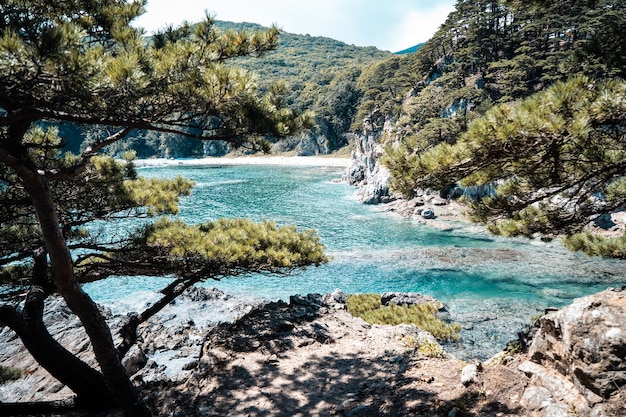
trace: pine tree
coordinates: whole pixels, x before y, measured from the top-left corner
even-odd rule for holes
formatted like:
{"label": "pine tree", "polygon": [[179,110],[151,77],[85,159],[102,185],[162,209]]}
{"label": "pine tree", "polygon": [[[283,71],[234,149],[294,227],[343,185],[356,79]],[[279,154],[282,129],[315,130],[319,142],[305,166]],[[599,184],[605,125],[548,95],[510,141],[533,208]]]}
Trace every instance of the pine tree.
{"label": "pine tree", "polygon": [[[459,0],[454,11],[431,39],[410,58],[414,61],[405,65],[415,69],[415,84],[405,98],[391,136],[398,137],[387,144],[382,160],[391,172],[390,186],[408,198],[424,187],[444,190],[460,181],[470,185],[500,186],[498,193],[473,206],[473,215],[478,221],[502,220],[490,229],[503,234],[575,233],[592,218],[620,205],[620,196],[603,188],[618,180],[622,145],[619,134],[624,118],[618,109],[623,95],[615,80],[624,78],[626,3],[613,0],[576,1],[510,0],[500,2]],[[607,116],[597,119],[602,111],[613,112],[613,119]],[[528,99],[533,93],[547,90],[547,94]],[[596,176],[586,178],[584,170]]]}
{"label": "pine tree", "polygon": [[[411,176],[403,175],[394,178],[393,186],[408,195],[416,187],[441,189],[456,184],[467,186],[495,185],[495,193],[470,203],[474,220],[488,223],[491,231],[498,234],[531,236],[538,234],[552,236],[558,234],[570,235],[581,231],[592,219],[616,209],[626,203],[626,190],[624,172],[626,165],[626,82],[615,80],[600,82],[581,76],[565,82],[560,82],[514,106],[498,105],[471,123],[455,145],[441,144],[424,152],[402,157],[394,155],[389,164],[392,170],[409,172]],[[571,248],[584,249],[581,245],[572,243]]]}
{"label": "pine tree", "polygon": [[[107,0],[98,2],[81,1],[6,0],[0,4],[0,277],[3,287],[0,320],[15,331],[40,364],[77,394],[76,405],[93,410],[118,405],[128,417],[150,414],[119,361],[134,340],[137,325],[155,313],[154,308],[131,317],[125,328],[123,344],[115,347],[109,327],[94,301],[81,289],[81,283],[105,278],[113,274],[175,274],[178,280],[163,290],[162,307],[195,282],[256,271],[280,274],[326,262],[322,246],[312,231],[297,232],[295,228],[238,220],[191,226],[156,219],[137,230],[114,234],[103,232],[92,224],[128,218],[147,218],[176,212],[178,198],[189,193],[193,185],[184,179],[150,180],[138,177],[131,162],[121,162],[97,155],[109,145],[116,144],[137,130],[180,135],[201,140],[226,140],[234,146],[265,148],[265,142],[252,135],[285,135],[298,130],[309,121],[280,105],[279,90],[259,98],[251,74],[226,64],[232,58],[265,53],[277,44],[278,29],[255,33],[218,32],[209,16],[197,24],[170,28],[150,39],[129,23],[143,12],[144,1]],[[51,338],[41,319],[45,300],[51,294],[59,294],[82,323],[90,339],[100,370],[89,367]],[[86,145],[77,156],[65,151],[66,139],[57,128],[69,123],[79,127]]]}

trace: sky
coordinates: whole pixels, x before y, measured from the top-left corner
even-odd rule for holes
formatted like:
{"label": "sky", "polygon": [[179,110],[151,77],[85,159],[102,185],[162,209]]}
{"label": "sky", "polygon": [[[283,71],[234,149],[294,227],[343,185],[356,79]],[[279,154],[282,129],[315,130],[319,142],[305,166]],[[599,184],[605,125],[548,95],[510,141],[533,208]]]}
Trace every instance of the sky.
{"label": "sky", "polygon": [[428,40],[445,20],[447,16],[454,8],[455,0],[148,0],[145,14],[136,20],[135,25],[145,28],[148,33],[152,33],[170,24],[178,25],[185,20],[193,23],[202,19],[206,10],[218,20],[257,23],[267,27],[274,24],[286,32],[328,37],[359,46],[374,46],[380,49],[395,52]]}

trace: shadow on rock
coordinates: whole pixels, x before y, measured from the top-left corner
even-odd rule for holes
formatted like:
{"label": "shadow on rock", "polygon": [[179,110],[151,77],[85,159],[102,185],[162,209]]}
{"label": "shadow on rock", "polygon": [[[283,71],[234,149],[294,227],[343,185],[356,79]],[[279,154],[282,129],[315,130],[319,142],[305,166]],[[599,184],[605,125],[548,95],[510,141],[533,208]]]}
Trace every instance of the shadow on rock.
{"label": "shadow on rock", "polygon": [[192,376],[178,386],[148,385],[143,388],[153,392],[168,391],[170,396],[156,398],[155,411],[161,415],[200,416],[301,416],[458,415],[476,416],[494,412],[510,416],[523,415],[510,405],[487,401],[480,383],[468,388],[460,382],[462,363],[448,358],[426,358],[404,344],[398,333],[400,326],[372,326],[344,312],[342,304],[325,303],[320,296],[291,297],[290,304],[279,302],[267,304],[251,312],[234,323],[222,324],[209,331],[202,350],[202,355]]}

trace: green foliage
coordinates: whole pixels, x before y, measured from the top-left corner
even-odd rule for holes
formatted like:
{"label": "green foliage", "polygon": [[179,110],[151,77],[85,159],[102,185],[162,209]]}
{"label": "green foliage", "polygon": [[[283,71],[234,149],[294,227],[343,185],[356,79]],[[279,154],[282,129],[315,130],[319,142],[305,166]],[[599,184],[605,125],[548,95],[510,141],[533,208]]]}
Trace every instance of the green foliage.
{"label": "green foliage", "polygon": [[[283,273],[327,262],[323,246],[313,230],[298,232],[295,227],[279,227],[270,222],[256,223],[242,219],[224,220],[196,226],[187,226],[180,222],[162,219],[138,232],[133,231],[106,233],[95,225],[104,220],[111,221],[178,213],[178,199],[192,192],[193,183],[182,178],[160,179],[136,177],[132,162],[120,162],[107,157],[95,156],[79,176],[55,184],[52,192],[58,200],[66,237],[76,252],[82,254],[76,258],[78,280],[85,282],[103,278],[113,273],[198,276],[202,279],[222,277],[250,272],[266,272]],[[13,265],[14,260],[27,260],[31,251],[41,245],[36,218],[27,200],[23,200],[20,207],[14,204],[3,205],[7,219],[12,218],[17,222],[14,226],[5,225],[0,231],[1,252],[0,275],[2,282],[23,286],[33,281],[32,270],[27,264]],[[13,188],[6,188],[0,195],[0,199],[12,199]],[[16,257],[16,249],[23,252]],[[70,164],[74,159],[66,156]]]}
{"label": "green foliage", "polygon": [[408,347],[415,350],[419,353],[427,357],[434,358],[442,358],[446,357],[446,353],[444,349],[438,343],[434,343],[427,341],[420,342],[415,336],[411,335],[402,338],[402,343]]}
{"label": "green foliage", "polygon": [[[382,61],[375,63],[364,69],[357,82],[357,87],[362,93],[362,98],[357,109],[356,116],[352,128],[356,129],[360,127],[364,119],[368,119],[381,130],[386,115],[395,116],[399,114],[401,104],[405,94],[415,84],[416,80],[407,64],[410,62],[406,56],[393,56]],[[379,119],[372,120],[372,116],[378,116]]]}
{"label": "green foliage", "polygon": [[[161,219],[149,225],[147,218],[177,213],[179,197],[190,194],[193,184],[185,179],[147,179],[139,177],[131,161],[137,155],[120,146],[116,151],[125,158],[121,161],[99,155],[108,146],[117,145],[134,131],[159,133],[155,138],[142,137],[142,148],[157,147],[165,153],[185,148],[189,142],[164,144],[156,139],[185,136],[198,141],[223,140],[234,148],[267,149],[266,136],[290,135],[310,125],[310,116],[283,107],[284,88],[271,88],[259,94],[253,74],[228,62],[247,55],[261,55],[277,46],[278,28],[257,32],[218,31],[211,16],[196,24],[167,29],[150,43],[130,22],[143,12],[144,1],[117,0],[83,1],[6,0],[0,6],[0,216],[0,297],[4,302],[0,309],[1,321],[20,334],[32,354],[44,367],[77,394],[77,404],[87,404],[92,411],[116,405],[128,416],[150,415],[121,364],[121,359],[136,340],[136,328],[196,282],[255,272],[283,274],[327,261],[315,232],[237,220],[194,226]],[[176,275],[173,286],[163,285],[162,298],[145,311],[128,318],[121,343],[117,347],[101,311],[79,285],[115,275]],[[54,292],[60,294],[85,328],[98,362],[97,371],[57,345],[51,352],[46,347],[47,334],[39,305]],[[78,154],[67,153],[65,134],[80,136],[71,141]],[[129,221],[142,226],[136,231],[128,227]],[[54,361],[68,366],[46,366]]]}
{"label": "green foliage", "polygon": [[347,311],[354,316],[358,317],[362,317],[366,312],[381,308],[381,299],[380,295],[376,294],[354,294],[347,297],[346,301]]}
{"label": "green foliage", "polygon": [[[52,196],[57,202],[57,208],[65,237],[77,252],[96,247],[93,241],[98,240],[102,250],[108,250],[114,242],[120,243],[122,238],[128,239],[127,232],[119,231],[113,235],[105,233],[96,225],[100,222],[121,220],[131,217],[140,218],[168,214],[175,214],[178,210],[178,199],[190,193],[194,183],[180,177],[171,179],[149,179],[137,177],[132,161],[123,162],[102,156],[94,156],[79,175],[54,182],[50,185]],[[0,199],[3,203],[0,212],[4,222],[0,231],[0,279],[3,283],[23,286],[33,283],[33,270],[28,259],[43,245],[41,234],[33,208],[23,189],[11,186],[0,189]],[[45,165],[58,172],[73,165],[77,157],[65,153],[62,159],[47,161]],[[11,185],[14,177],[9,172],[2,179],[5,185]],[[22,262],[16,265],[15,261]]]}
{"label": "green foliage", "polygon": [[[547,155],[518,155],[524,152],[533,152],[531,143],[516,143],[507,137],[518,137],[519,128],[534,130],[529,141],[537,140],[536,135],[546,134],[543,143],[560,135],[573,135],[582,140],[589,125],[574,103],[568,103],[577,115],[575,119],[564,110],[552,119],[535,120],[535,124],[545,122],[545,131],[524,121],[527,116],[519,107],[514,111],[519,122],[498,123],[499,120],[509,120],[512,102],[518,102],[557,83],[583,75],[592,83],[626,77],[624,61],[626,41],[622,33],[626,23],[626,5],[620,1],[531,2],[482,0],[477,2],[458,2],[455,10],[432,38],[414,54],[409,56],[398,73],[412,80],[411,91],[405,90],[400,113],[394,110],[396,121],[392,135],[399,139],[386,147],[383,163],[390,169],[392,188],[409,197],[420,187],[445,188],[463,178],[466,184],[483,184],[498,176],[494,171],[503,172],[494,163],[488,166],[476,165],[476,161],[496,160],[503,163],[505,169],[516,170],[503,156],[519,157],[520,162],[536,172],[534,178],[525,178],[517,189],[532,188],[549,177],[558,182]],[[616,123],[598,113],[605,109],[619,120],[625,117],[614,108],[619,106],[621,93],[617,90],[615,95],[608,94],[587,110],[596,136],[603,130],[594,124],[606,119],[613,130]],[[477,141],[471,148],[464,144],[450,148],[443,144],[436,150],[428,151],[442,142],[453,146],[468,128]],[[526,102],[528,114],[540,115],[539,106],[547,106],[545,114],[554,115],[551,105]],[[567,91],[553,91],[555,107],[568,100]],[[479,135],[489,138],[499,135],[500,145],[480,143]],[[620,158],[619,152],[602,152],[606,158]],[[383,102],[369,101],[368,108],[383,107]],[[478,123],[471,122],[483,116],[489,109],[489,114]],[[522,234],[526,234],[544,226],[537,225]],[[490,110],[494,103],[503,103],[500,107]],[[517,182],[517,177],[499,176]],[[583,102],[588,104],[586,93],[582,93]],[[545,219],[553,218],[552,213],[547,213]],[[576,158],[587,168],[583,158]],[[388,96],[384,104],[393,103]],[[543,170],[541,158],[546,158]],[[582,206],[589,202],[579,201]],[[564,171],[559,175],[570,175]]]}
{"label": "green foliage", "polygon": [[177,261],[183,260],[203,263],[216,270],[213,277],[228,274],[232,275],[243,272],[286,271],[313,265],[319,265],[328,261],[324,253],[324,248],[312,229],[298,233],[295,226],[278,227],[274,222],[255,223],[247,219],[221,219],[217,221],[193,226],[188,226],[181,222],[163,219],[146,228],[142,236],[135,240],[134,245],[140,250],[145,246],[146,250],[165,254]]}
{"label": "green foliage", "polygon": [[162,218],[135,231],[120,248],[100,251],[89,251],[77,260],[77,272],[81,281],[86,282],[113,274],[165,276],[173,274],[189,284],[209,279],[218,279],[253,273],[287,274],[299,269],[305,269],[311,265],[318,266],[329,261],[324,252],[326,247],[320,242],[314,230],[297,231],[293,226],[278,226],[272,222],[255,223],[247,219],[224,219],[198,225],[187,225],[180,221]]}
{"label": "green foliage", "polygon": [[381,300],[379,295],[375,294],[358,294],[349,296],[346,301],[348,312],[357,317],[362,318],[370,324],[397,325],[403,323],[410,324],[414,324],[423,330],[430,333],[439,340],[444,341],[449,341],[458,340],[461,327],[458,323],[447,324],[437,317],[439,306],[433,303],[414,305],[408,305],[398,306],[394,304],[387,306],[381,306]]}
{"label": "green foliage", "polygon": [[626,259],[626,236],[623,235],[619,237],[605,237],[585,232],[583,233],[578,233],[564,238],[564,243],[567,248],[574,251],[581,251],[591,256],[608,257],[622,259]]}
{"label": "green foliage", "polygon": [[[326,38],[280,32],[273,50],[248,57],[229,49],[226,40],[238,42],[243,45],[255,43],[258,50],[263,44],[261,34],[274,29],[250,23],[234,23],[211,20],[214,25],[207,27],[200,24],[184,25],[178,28],[168,27],[147,39],[151,46],[164,54],[168,51],[175,53],[175,49],[198,38],[225,43],[219,49],[236,56],[221,77],[231,83],[235,69],[246,69],[237,77],[246,77],[242,85],[257,87],[260,93],[266,94],[263,104],[267,109],[282,109],[274,112],[274,117],[269,119],[269,125],[262,129],[268,134],[263,137],[273,142],[279,137],[292,135],[299,129],[313,127],[320,136],[326,137],[330,149],[336,149],[346,144],[345,135],[352,124],[362,92],[354,86],[363,66],[392,55],[372,47],[358,47]],[[193,129],[179,129],[180,133],[148,131],[141,129],[133,132],[127,140],[117,143],[106,150],[108,154],[118,156],[127,149],[134,149],[140,158],[159,157],[201,157],[208,153],[219,156],[238,147],[221,145],[217,149],[207,150],[201,143],[184,135],[185,131],[195,133]],[[70,141],[67,150],[78,150],[74,139],[84,135],[84,130],[62,124],[61,129],[67,130]],[[130,75],[123,72],[123,62],[119,62],[120,76]],[[267,125],[268,121],[256,120],[258,125]],[[85,143],[89,144],[92,139],[86,134]],[[170,60],[167,65],[174,66],[176,60]],[[162,71],[167,69],[166,64],[162,64]]]}
{"label": "green foliage", "polygon": [[[156,268],[119,263],[117,254],[133,242],[132,231],[122,227],[114,233],[103,228],[103,223],[178,213],[178,199],[191,193],[193,183],[182,178],[152,179],[138,177],[132,162],[136,155],[147,156],[155,151],[167,155],[202,154],[202,140],[225,139],[234,147],[245,146],[258,149],[268,149],[262,135],[287,136],[311,125],[311,115],[285,108],[286,85],[265,86],[263,95],[257,94],[255,78],[249,71],[226,64],[249,55],[260,56],[277,47],[278,29],[220,31],[211,16],[192,26],[169,27],[147,42],[140,30],[127,25],[141,10],[141,4],[111,0],[104,2],[64,2],[52,5],[38,0],[5,2],[2,7],[4,19],[0,25],[0,192],[2,223],[0,230],[0,268],[3,282],[19,286],[35,283],[51,285],[51,275],[34,277],[34,253],[46,253],[43,235],[28,191],[21,184],[17,174],[22,160],[46,181],[63,237],[71,248],[78,280],[85,281],[104,278],[113,273],[134,273],[137,269],[162,275]],[[298,233],[290,228],[272,230],[267,224],[260,232],[279,240],[261,243],[249,267],[265,268],[259,260],[263,254],[271,268],[289,270],[324,261],[322,248],[313,232]],[[120,145],[131,132],[139,132],[132,138],[139,151],[125,152],[128,146]],[[125,163],[96,154],[107,147],[124,158]],[[27,23],[20,18],[26,15],[33,17]],[[79,154],[64,152],[69,148],[78,150]],[[240,248],[240,256],[253,254]],[[177,271],[170,259],[169,271]],[[242,230],[253,226],[240,224]],[[83,141],[79,148],[76,137]],[[146,257],[135,252],[140,260]]]}
{"label": "green foliage", "polygon": [[489,228],[492,232],[511,236],[522,235],[570,233],[579,231],[589,222],[589,218],[614,209],[625,202],[623,170],[626,158],[625,124],[626,106],[626,83],[621,81],[596,82],[586,77],[578,77],[566,82],[560,82],[514,106],[498,105],[471,123],[456,145],[442,144],[418,154],[400,156],[392,154],[390,166],[397,172],[407,170],[410,180],[394,180],[393,185],[406,194],[410,191],[409,187],[442,187],[459,183],[466,186],[498,185],[493,194],[472,203],[472,213],[475,219],[491,223]]}
{"label": "green foliage", "polygon": [[129,180],[124,183],[129,199],[137,206],[146,208],[151,215],[158,214],[177,214],[178,210],[178,197],[189,195],[194,184],[190,181],[180,177],[168,180],[140,177],[133,180]]}
{"label": "green foliage", "polygon": [[8,367],[1,365],[0,366],[0,384],[11,381],[19,379],[22,375],[22,370],[17,368]]}
{"label": "green foliage", "polygon": [[[210,16],[192,27],[170,28],[155,35],[156,40],[149,45],[139,30],[126,25],[140,10],[140,3],[128,3],[111,0],[104,3],[65,3],[51,8],[38,0],[28,2],[10,1],[3,6],[6,18],[0,30],[0,93],[8,99],[3,101],[4,110],[11,111],[9,104],[19,102],[22,108],[36,108],[41,113],[32,115],[32,121],[86,125],[122,126],[132,123],[135,129],[157,131],[167,136],[174,135],[191,136],[202,139],[225,139],[237,146],[244,144],[246,136],[259,133],[279,137],[285,134],[292,134],[300,127],[297,115],[258,99],[255,77],[247,71],[227,65],[228,61],[251,54],[260,55],[276,47],[279,32],[275,27],[262,31],[219,31]],[[38,23],[31,27],[24,27],[18,16],[29,14],[29,10],[39,10]],[[103,139],[97,136],[89,143],[100,143]],[[201,147],[191,152],[201,152]],[[85,137],[86,130],[79,131]]]}
{"label": "green foliage", "polygon": [[[359,47],[328,38],[294,34],[286,32],[281,32],[278,46],[275,50],[266,54],[259,59],[241,59],[236,61],[236,65],[256,73],[262,81],[262,88],[267,89],[271,85],[281,80],[286,82],[289,87],[289,92],[285,99],[288,103],[292,103],[300,110],[308,109],[316,111],[315,104],[318,96],[326,94],[327,88],[333,80],[339,83],[348,74],[353,71],[359,71],[363,66],[391,56],[388,52],[381,51],[373,47]],[[263,30],[262,26],[249,23],[236,23],[216,21],[216,25],[223,30]]]}
{"label": "green foliage", "polygon": [[427,357],[436,358],[445,358],[446,354],[445,350],[438,344],[428,342],[424,342],[419,345],[417,349],[418,352]]}
{"label": "green foliage", "polygon": [[[358,47],[327,38],[281,32],[278,47],[259,59],[241,58],[235,64],[259,75],[260,90],[267,90],[275,83],[285,81],[287,88],[284,97],[285,102],[302,112],[309,110],[314,116],[314,124],[317,132],[328,139],[330,150],[336,149],[346,144],[344,134],[348,132],[352,124],[361,117],[356,115],[364,93],[368,87],[358,85],[357,79],[364,68],[393,56],[389,52],[381,51],[373,47]],[[240,29],[251,30],[261,30],[261,26],[249,23],[236,23],[217,21],[217,26],[224,30]],[[377,84],[376,88],[386,88]]]}

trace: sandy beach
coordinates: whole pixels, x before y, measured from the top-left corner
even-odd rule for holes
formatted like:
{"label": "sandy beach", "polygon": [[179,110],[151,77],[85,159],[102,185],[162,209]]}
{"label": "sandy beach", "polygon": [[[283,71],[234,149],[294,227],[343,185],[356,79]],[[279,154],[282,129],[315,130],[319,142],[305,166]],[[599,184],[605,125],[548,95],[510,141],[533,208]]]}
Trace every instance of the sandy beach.
{"label": "sandy beach", "polygon": [[210,157],[194,159],[167,159],[163,158],[157,159],[141,159],[135,161],[135,167],[151,167],[160,166],[183,165],[193,166],[204,165],[216,165],[220,166],[237,165],[263,165],[286,166],[305,166],[328,167],[348,167],[350,163],[350,158],[290,156],[265,156],[220,157]]}

